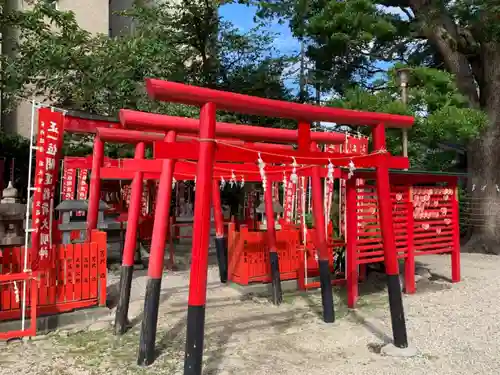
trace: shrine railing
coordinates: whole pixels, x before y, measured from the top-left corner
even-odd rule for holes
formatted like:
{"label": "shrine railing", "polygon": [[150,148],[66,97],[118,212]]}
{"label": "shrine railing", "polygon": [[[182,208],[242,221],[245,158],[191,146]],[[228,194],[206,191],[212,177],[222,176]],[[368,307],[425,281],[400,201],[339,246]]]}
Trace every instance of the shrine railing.
{"label": "shrine railing", "polygon": [[[457,177],[426,174],[396,174],[391,174],[391,196],[397,255],[399,259],[404,260],[405,293],[414,293],[416,289],[415,280],[415,256],[439,254],[451,254],[451,278],[454,283],[460,281],[460,237]],[[363,183],[357,186],[353,179],[347,182],[347,235],[347,267],[348,305],[353,308],[358,296],[358,279],[360,266],[371,263],[383,262],[384,258],[374,176],[373,172],[359,172],[355,176],[363,179]]]}
{"label": "shrine railing", "polygon": [[[106,282],[107,276],[106,253],[106,233],[94,230],[90,242],[55,246],[55,264],[49,270],[38,272],[38,282],[29,284],[26,295],[26,304],[28,311],[32,309],[33,303],[32,288],[38,284],[38,289],[35,302],[37,315],[48,315],[71,311],[77,309],[98,306],[106,306]],[[19,282],[5,282],[0,285],[0,321],[19,319],[21,315],[21,308],[23,296]],[[20,247],[4,248],[0,260],[0,276],[5,278],[9,275],[22,272],[22,256],[25,248]]]}

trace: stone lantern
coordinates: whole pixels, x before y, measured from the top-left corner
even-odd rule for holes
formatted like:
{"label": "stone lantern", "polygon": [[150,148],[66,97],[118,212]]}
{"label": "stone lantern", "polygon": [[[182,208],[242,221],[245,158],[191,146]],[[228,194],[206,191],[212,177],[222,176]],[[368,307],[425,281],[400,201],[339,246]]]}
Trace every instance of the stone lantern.
{"label": "stone lantern", "polygon": [[16,246],[23,245],[25,233],[24,228],[24,224],[26,212],[26,205],[19,202],[17,189],[9,182],[8,186],[2,191],[2,198],[0,201],[0,246]]}
{"label": "stone lantern", "polygon": [[[278,222],[278,218],[279,214],[282,214],[284,210],[283,208],[279,202],[273,199],[273,209],[275,221],[275,228],[277,229],[281,229],[281,227],[279,223]],[[263,200],[257,208],[255,212],[263,214],[262,215],[262,222],[260,228],[260,229],[265,230],[267,227],[267,222],[265,208],[265,201]]]}

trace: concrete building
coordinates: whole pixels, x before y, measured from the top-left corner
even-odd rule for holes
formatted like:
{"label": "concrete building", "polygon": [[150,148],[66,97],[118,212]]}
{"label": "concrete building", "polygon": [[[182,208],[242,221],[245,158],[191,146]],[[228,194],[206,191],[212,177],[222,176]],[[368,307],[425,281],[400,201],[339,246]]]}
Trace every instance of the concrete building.
{"label": "concrete building", "polygon": [[[134,0],[54,0],[53,4],[57,9],[67,11],[73,11],[80,27],[96,34],[100,33],[112,36],[116,36],[123,32],[129,32],[133,31],[133,26],[130,19],[113,14],[114,12],[127,9],[131,7]],[[2,114],[0,122],[0,128],[7,132],[16,133],[29,138],[31,119],[31,104],[27,102],[22,102],[16,110],[8,114]],[[31,3],[26,0],[7,0],[7,8],[18,10],[29,9]],[[2,45],[1,53],[8,53],[12,50],[12,46],[5,42]],[[9,31],[4,30],[0,30],[5,34]]]}

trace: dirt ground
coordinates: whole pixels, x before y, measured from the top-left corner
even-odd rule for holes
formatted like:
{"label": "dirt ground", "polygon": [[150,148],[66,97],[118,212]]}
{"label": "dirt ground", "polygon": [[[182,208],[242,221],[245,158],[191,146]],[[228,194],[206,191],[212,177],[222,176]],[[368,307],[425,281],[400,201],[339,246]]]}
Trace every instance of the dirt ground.
{"label": "dirt ground", "polygon": [[[261,297],[243,296],[235,288],[219,286],[216,268],[210,268],[209,277],[204,360],[204,375],[252,374],[323,375],[327,373],[364,375],[397,375],[500,374],[499,348],[500,332],[498,321],[500,314],[500,259],[496,256],[462,254],[462,282],[452,285],[446,278],[450,274],[449,256],[432,256],[423,258],[433,277],[417,284],[418,293],[404,298],[410,343],[418,349],[417,357],[403,359],[382,356],[379,352],[382,345],[391,340],[390,321],[385,290],[363,287],[359,307],[351,312],[345,307],[343,291],[336,289],[337,323],[327,325],[321,321],[321,300],[318,292],[286,295],[284,304],[276,308]],[[59,375],[74,374],[182,374],[186,316],[188,274],[184,271],[167,275],[164,280],[157,338],[158,357],[154,365],[144,368],[136,366],[140,316],[146,277],[135,278],[131,315],[137,325],[121,338],[113,336],[110,324],[113,314],[89,327],[75,327],[70,330],[56,332],[26,343],[10,343],[0,350],[0,362],[1,374]]]}

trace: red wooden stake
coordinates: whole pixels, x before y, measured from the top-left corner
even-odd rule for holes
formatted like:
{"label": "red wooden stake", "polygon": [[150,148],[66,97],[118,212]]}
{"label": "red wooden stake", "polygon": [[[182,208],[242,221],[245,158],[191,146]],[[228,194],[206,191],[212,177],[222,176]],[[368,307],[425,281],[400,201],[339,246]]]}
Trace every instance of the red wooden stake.
{"label": "red wooden stake", "polygon": [[348,308],[354,308],[356,304],[359,295],[358,286],[358,265],[357,242],[357,236],[358,228],[356,186],[355,179],[352,177],[346,181],[346,219],[346,260],[347,264],[346,269],[347,295]]}
{"label": "red wooden stake", "polygon": [[[163,271],[165,246],[167,227],[169,223],[169,216],[175,160],[171,159],[164,159],[163,164],[156,201],[156,206],[153,230],[150,253],[148,271],[149,280],[147,284],[144,305],[144,316],[141,329],[138,360],[138,365],[148,365],[153,363],[155,355],[155,344],[161,286],[161,280]],[[174,131],[169,131],[166,137],[166,142],[174,142],[176,135]]]}
{"label": "red wooden stake", "polygon": [[210,232],[210,213],[214,157],[215,153],[215,144],[216,106],[212,103],[206,103],[201,107],[199,136],[200,140],[199,157],[197,168],[197,188],[195,197],[194,218],[192,242],[192,253],[189,290],[187,324],[187,331],[184,368],[184,375],[201,375],[202,365],[204,333],[207,274],[208,264],[208,251]]}
{"label": "red wooden stake", "polygon": [[274,215],[273,204],[273,199],[272,184],[268,181],[265,189],[264,196],[266,217],[267,225],[266,223],[267,244],[269,251],[269,256],[271,269],[272,291],[272,298],[273,304],[278,305],[282,303],[282,293],[280,275],[279,258],[277,252],[276,235]]}
{"label": "red wooden stake", "polygon": [[104,144],[99,136],[95,136],[92,163],[92,169],[90,183],[90,190],[88,207],[87,218],[87,237],[90,241],[92,230],[97,229],[97,223],[101,190],[100,169],[103,163],[104,153]]}
{"label": "red wooden stake", "polygon": [[[120,279],[119,299],[116,311],[115,320],[115,334],[123,334],[128,324],[128,312],[133,271],[135,253],[137,246],[137,237],[138,223],[141,210],[141,201],[143,189],[143,179],[144,173],[140,171],[136,171],[131,185],[131,194],[127,220],[127,225],[123,255]],[[135,154],[135,159],[139,160],[144,159],[145,149],[145,142],[141,142],[136,145]]]}
{"label": "red wooden stake", "polygon": [[[389,299],[393,334],[394,345],[399,348],[404,348],[408,347],[407,333],[404,313],[399,275],[399,267],[397,258],[392,215],[392,204],[390,194],[389,172],[386,158],[381,158],[381,162],[376,168],[376,185],[379,211],[381,235],[384,248],[384,256],[387,278]],[[374,151],[382,151],[386,150],[385,128],[383,123],[373,127],[372,133],[373,137]]]}
{"label": "red wooden stake", "polygon": [[214,211],[214,217],[216,233],[215,244],[219,270],[220,279],[223,284],[227,281],[227,241],[224,235],[224,223],[221,202],[219,183],[217,180],[213,180],[212,189],[212,203]]}
{"label": "red wooden stake", "polygon": [[452,281],[455,282],[459,282],[461,278],[460,261],[460,237],[459,204],[458,188],[455,182],[455,185],[450,187],[453,189],[452,203],[452,207],[453,243],[453,249],[451,255]]}
{"label": "red wooden stake", "polygon": [[323,318],[325,323],[331,323],[335,321],[335,316],[333,300],[333,293],[331,283],[331,278],[329,266],[329,258],[325,227],[325,218],[323,208],[323,198],[322,185],[320,175],[320,167],[315,165],[312,169],[312,175],[311,179],[312,187],[312,202],[315,227],[316,244],[319,254],[319,260],[320,280],[322,300],[323,310]]}
{"label": "red wooden stake", "polygon": [[407,223],[408,227],[407,234],[407,255],[405,259],[405,293],[410,294],[414,294],[416,290],[415,279],[415,262],[414,239],[414,221],[413,212],[414,210],[412,196],[413,194],[412,187],[408,187],[408,192],[407,213]]}

